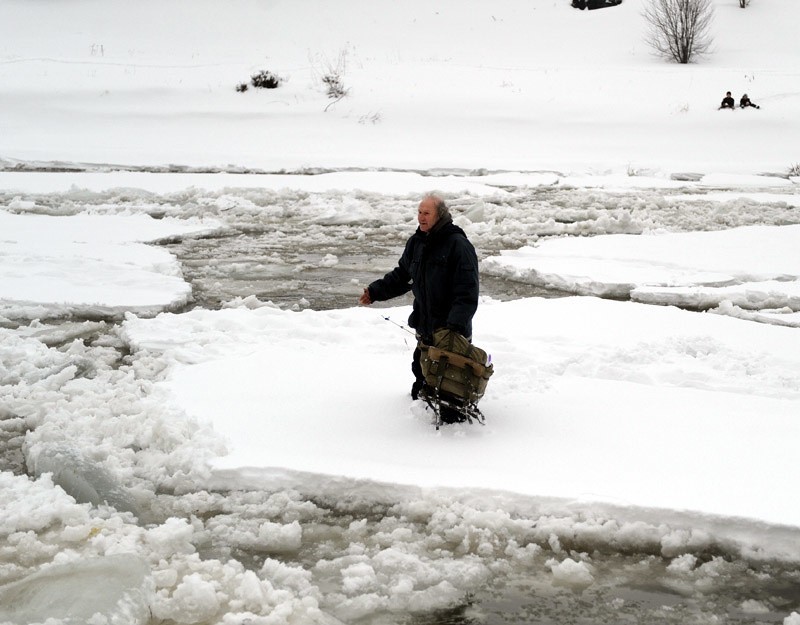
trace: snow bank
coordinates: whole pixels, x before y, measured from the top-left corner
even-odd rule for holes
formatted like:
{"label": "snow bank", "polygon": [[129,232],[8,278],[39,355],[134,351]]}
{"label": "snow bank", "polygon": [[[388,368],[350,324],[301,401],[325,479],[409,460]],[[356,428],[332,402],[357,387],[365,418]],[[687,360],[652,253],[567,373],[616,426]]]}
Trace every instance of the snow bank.
{"label": "snow bank", "polygon": [[[318,168],[464,169],[585,172],[692,172],[729,174],[785,173],[797,159],[795,146],[800,144],[793,0],[776,0],[741,11],[727,0],[715,0],[714,53],[696,63],[680,67],[656,57],[645,41],[646,24],[636,1],[625,2],[609,11],[576,11],[564,1],[534,4],[512,0],[465,10],[461,4],[412,2],[399,6],[355,0],[339,1],[334,9],[324,1],[264,5],[247,0],[230,0],[223,12],[213,0],[172,2],[168,10],[157,0],[139,0],[134,10],[126,0],[109,0],[99,12],[94,2],[79,0],[62,7],[12,1],[0,5],[0,37],[9,47],[0,57],[5,128],[0,156],[12,161],[144,166],[202,167],[241,170],[289,171]],[[281,88],[237,93],[235,87],[265,68],[284,78]],[[749,93],[761,110],[717,111],[726,90]],[[346,97],[335,103],[327,97],[323,76],[338,65]]]}
{"label": "snow bank", "polygon": [[167,250],[138,243],[170,236],[207,232],[216,226],[209,223],[179,221],[171,219],[156,220],[144,215],[116,216],[80,215],[65,217],[51,217],[39,215],[18,215],[0,211],[0,230],[3,234],[0,243],[0,313],[14,317],[32,310],[35,316],[56,316],[68,310],[71,314],[107,316],[130,310],[151,313],[185,304],[191,296],[191,286],[182,279],[180,265]]}
{"label": "snow bank", "polygon": [[[83,189],[98,192],[114,189],[144,190],[155,193],[174,193],[196,188],[216,191],[229,188],[281,191],[289,189],[315,193],[358,190],[365,192],[402,195],[414,193],[418,195],[435,188],[442,192],[467,192],[477,196],[500,193],[497,187],[502,184],[504,178],[460,175],[425,175],[413,172],[350,172],[344,171],[301,175],[227,173],[171,173],[167,175],[160,173],[124,171],[52,172],[7,172],[0,172],[0,188],[18,192],[61,193]],[[555,175],[527,175],[526,180],[531,186],[556,182]]]}
{"label": "snow bank", "polygon": [[677,305],[685,308],[710,309],[727,302],[741,309],[783,309],[791,314],[800,310],[800,225],[775,227],[756,226],[701,233],[655,233],[648,235],[616,235],[596,236],[589,239],[566,238],[542,240],[537,246],[508,251],[482,261],[481,268],[485,273],[579,294],[632,299],[643,303]]}
{"label": "snow bank", "polygon": [[[267,308],[164,314],[152,320],[128,319],[123,331],[133,347],[171,364],[161,387],[187,413],[210,423],[229,439],[231,453],[213,462],[227,487],[270,483],[272,468],[428,487],[476,488],[653,507],[694,510],[796,525],[800,522],[796,507],[783,493],[800,476],[792,469],[800,394],[797,377],[799,338],[793,330],[665,308],[585,298],[483,303],[475,320],[477,343],[491,352],[497,371],[482,403],[488,426],[455,426],[436,433],[423,403],[409,400],[409,364],[415,341],[370,309],[293,313]],[[408,308],[386,309],[385,315],[402,322]],[[767,453],[756,462],[744,462],[756,447]]]}

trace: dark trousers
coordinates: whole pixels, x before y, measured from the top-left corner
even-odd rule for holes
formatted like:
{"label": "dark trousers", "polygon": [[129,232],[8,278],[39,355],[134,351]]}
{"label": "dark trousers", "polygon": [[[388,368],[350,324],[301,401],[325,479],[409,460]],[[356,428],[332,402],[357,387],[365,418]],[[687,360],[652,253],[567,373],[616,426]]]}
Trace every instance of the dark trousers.
{"label": "dark trousers", "polygon": [[421,383],[424,379],[422,371],[420,362],[421,354],[419,347],[416,347],[412,357],[411,369],[416,381]]}

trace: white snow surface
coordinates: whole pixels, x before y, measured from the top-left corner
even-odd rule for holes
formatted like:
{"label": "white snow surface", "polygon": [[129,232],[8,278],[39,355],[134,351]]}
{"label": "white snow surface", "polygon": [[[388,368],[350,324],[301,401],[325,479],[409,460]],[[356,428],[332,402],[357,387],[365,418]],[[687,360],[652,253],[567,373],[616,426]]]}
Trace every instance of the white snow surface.
{"label": "white snow surface", "polygon": [[[342,623],[370,615],[450,607],[497,573],[495,552],[516,562],[534,562],[548,544],[545,566],[554,583],[582,589],[594,583],[590,556],[560,549],[561,539],[671,558],[670,573],[699,588],[733,564],[716,557],[699,565],[692,551],[798,563],[800,406],[798,156],[800,141],[800,55],[796,35],[800,6],[795,0],[756,0],[744,11],[733,0],[715,0],[712,54],[684,67],[656,58],[645,44],[640,0],[599,11],[576,11],[566,1],[501,0],[493,3],[352,0],[267,3],[256,0],[117,0],[46,3],[5,0],[0,5],[0,413],[4,431],[18,431],[31,477],[0,471],[0,594],[111,565],[128,553],[150,570],[147,579],[123,580],[120,598],[82,604],[91,623],[156,619],[201,623]],[[202,199],[221,212],[265,210],[232,188],[273,195],[310,196],[302,217],[310,224],[350,224],[357,238],[364,219],[395,227],[407,218],[384,210],[384,198],[414,207],[418,195],[431,189],[460,196],[456,220],[476,243],[490,229],[516,242],[535,224],[556,237],[486,258],[481,272],[568,290],[576,297],[480,302],[473,339],[490,353],[497,370],[481,403],[488,423],[432,428],[430,411],[408,397],[413,337],[383,318],[403,324],[409,307],[294,312],[250,297],[219,309],[176,313],[192,296],[175,257],[150,243],[170,237],[203,236],[227,225],[204,217]],[[319,561],[312,571],[272,559],[305,543],[302,522],[321,523],[326,515],[296,493],[392,502],[398,507],[376,534],[364,518],[342,530],[353,553]],[[588,223],[537,217],[515,192],[538,188],[575,188],[620,198],[625,208]],[[76,501],[50,469],[66,448],[78,461],[64,470],[97,466],[124,487],[128,511]],[[235,548],[270,553],[256,572],[232,558],[199,556],[197,546],[221,537]],[[80,339],[104,330],[105,322],[73,321],[54,328],[40,317],[126,315],[120,330],[89,346]],[[263,68],[278,72],[284,83],[277,90],[236,93],[235,86]],[[137,505],[158,511],[167,492],[176,495],[179,518],[136,524]],[[716,111],[726,90],[748,93],[761,110]],[[348,94],[336,103],[327,97],[322,76],[338,70]],[[467,555],[431,556],[436,540],[462,542]],[[652,217],[670,214],[684,232],[647,227]],[[394,520],[431,516],[422,536]],[[128,213],[117,208],[117,198],[132,196],[141,205]],[[743,598],[742,611],[760,612],[765,604]],[[249,515],[266,510],[276,522],[259,523]],[[90,471],[70,476],[91,490]],[[211,490],[257,489],[224,498]],[[106,204],[81,204],[90,194],[103,194]],[[502,213],[491,212],[498,197],[511,198]],[[22,610],[21,623],[47,615]],[[697,201],[717,202],[713,210],[694,209]],[[122,364],[117,349],[129,346],[134,350]],[[352,283],[353,302],[364,285]],[[800,623],[796,610],[783,623]]]}
{"label": "white snow surface", "polygon": [[217,224],[206,225],[170,220],[155,220],[145,215],[113,216],[89,215],[60,216],[22,215],[0,212],[0,309],[30,305],[37,306],[40,311],[64,309],[80,312],[90,310],[109,313],[128,310],[155,311],[185,304],[191,296],[191,288],[182,278],[180,266],[172,255],[164,250],[139,243],[170,236],[214,230]]}
{"label": "white snow surface", "polygon": [[578,294],[614,297],[630,297],[636,301],[670,304],[699,308],[715,308],[725,301],[746,309],[783,309],[790,325],[800,307],[800,225],[786,226],[753,226],[701,233],[654,233],[650,235],[608,235],[589,238],[565,238],[544,240],[536,247],[523,248],[485,259],[482,264],[483,272]]}
{"label": "white snow surface", "polygon": [[[786,171],[797,159],[796,147],[800,142],[800,108],[794,0],[759,0],[743,11],[730,0],[714,0],[713,53],[685,66],[657,58],[646,42],[641,0],[627,0],[610,11],[576,11],[563,1],[502,0],[489,4],[446,1],[400,3],[360,0],[266,3],[255,0],[173,0],[167,8],[158,0],[75,1],[59,4],[6,0],[0,7],[0,107],[3,111],[0,157],[10,162],[121,164],[125,165],[254,168],[277,171],[311,167],[385,167],[420,170],[442,168],[658,173],[681,171],[731,175]],[[234,90],[260,70],[270,70],[284,79],[279,89]],[[761,110],[716,110],[728,89],[737,98],[746,91]],[[325,75],[337,75],[348,96],[335,103],[326,96]]]}
{"label": "white snow surface", "polygon": [[487,416],[487,426],[461,425],[435,430],[421,400],[413,404],[408,394],[413,339],[381,317],[403,322],[409,308],[296,313],[269,308],[202,311],[125,322],[125,333],[137,350],[156,350],[171,367],[163,386],[177,404],[227,435],[231,453],[214,461],[220,483],[231,487],[269,483],[270,468],[431,487],[478,488],[587,501],[698,511],[800,525],[800,511],[789,493],[800,474],[795,462],[800,410],[800,338],[796,330],[670,308],[586,298],[482,303],[475,321],[475,341],[490,352],[497,371],[481,404]]}

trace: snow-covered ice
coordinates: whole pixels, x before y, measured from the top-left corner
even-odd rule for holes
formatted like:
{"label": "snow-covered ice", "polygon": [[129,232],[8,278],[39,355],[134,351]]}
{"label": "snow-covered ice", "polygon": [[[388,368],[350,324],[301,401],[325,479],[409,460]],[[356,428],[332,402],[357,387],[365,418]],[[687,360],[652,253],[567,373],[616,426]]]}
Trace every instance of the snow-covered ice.
{"label": "snow-covered ice", "polygon": [[[800,475],[793,465],[799,426],[800,384],[793,372],[800,370],[800,336],[792,329],[633,303],[580,298],[481,304],[475,320],[475,340],[491,353],[496,369],[482,406],[489,419],[486,427],[459,426],[436,433],[421,402],[411,404],[408,368],[415,341],[381,318],[385,314],[400,322],[411,312],[409,308],[295,313],[273,309],[205,311],[125,322],[124,332],[136,350],[158,350],[172,366],[162,385],[189,414],[211,422],[230,439],[230,454],[213,463],[224,471],[217,483],[231,487],[265,483],[271,467],[394,483],[513,491],[518,493],[690,510],[799,525],[800,511],[788,493]],[[755,465],[744,461],[754,447],[767,456]],[[239,482],[235,468],[248,469]]]}
{"label": "snow-covered ice", "polygon": [[788,315],[775,315],[789,324],[797,323],[797,313],[800,307],[800,227],[794,226],[754,226],[702,233],[655,233],[648,235],[604,235],[588,239],[564,238],[543,241],[539,245],[506,252],[500,256],[483,259],[482,270],[486,273],[579,294],[609,297],[629,297],[635,301],[703,309],[715,308],[726,301],[741,309],[780,309]]}
{"label": "snow-covered ice", "polygon": [[82,215],[54,217],[0,212],[0,262],[0,311],[15,316],[14,311],[33,306],[40,316],[55,316],[55,311],[68,310],[84,316],[89,312],[98,315],[119,313],[131,310],[152,312],[184,305],[190,297],[191,289],[182,278],[180,267],[173,256],[166,251],[139,243],[164,237],[211,230],[215,226],[153,219],[145,215],[116,216]]}
{"label": "snow-covered ice", "polygon": [[[407,623],[448,609],[465,622],[491,622],[491,605],[508,606],[529,622],[626,618],[632,622],[800,622],[796,440],[800,432],[798,165],[800,102],[795,0],[756,0],[744,11],[733,0],[715,0],[713,54],[685,67],[654,58],[642,39],[641,0],[598,11],[576,11],[568,3],[507,0],[479,6],[455,2],[264,3],[257,0],[39,3],[0,2],[0,441],[4,450],[0,475],[0,623],[155,623]],[[313,311],[301,282],[309,267],[346,275],[337,292],[354,297],[412,230],[416,201],[428,189],[444,193],[481,256],[483,277],[559,288],[576,296],[502,301],[484,296],[475,320],[475,341],[491,353],[497,370],[481,403],[488,424],[434,429],[424,406],[409,397],[412,336],[382,317],[403,323],[409,305]],[[192,308],[202,288],[256,267],[296,272],[294,304],[268,302],[245,290],[209,309]],[[245,246],[236,258],[214,258],[215,242],[256,232],[283,243],[264,258]],[[285,79],[278,90],[237,93],[233,87],[265,68]],[[749,93],[761,110],[716,111],[726,90]],[[349,94],[336,103],[326,97],[322,75],[338,67]],[[171,242],[206,240],[208,253],[183,263]],[[366,249],[361,259],[339,254],[332,237]],[[110,592],[90,591],[102,579]]]}
{"label": "snow-covered ice", "polygon": [[12,620],[23,619],[27,622],[46,622],[51,619],[70,624],[85,623],[89,625],[104,623],[116,625],[130,625],[148,623],[153,592],[149,568],[146,563],[133,554],[120,554],[101,558],[96,558],[53,566],[19,581],[0,588],[0,595],[4,608],[0,613]]}

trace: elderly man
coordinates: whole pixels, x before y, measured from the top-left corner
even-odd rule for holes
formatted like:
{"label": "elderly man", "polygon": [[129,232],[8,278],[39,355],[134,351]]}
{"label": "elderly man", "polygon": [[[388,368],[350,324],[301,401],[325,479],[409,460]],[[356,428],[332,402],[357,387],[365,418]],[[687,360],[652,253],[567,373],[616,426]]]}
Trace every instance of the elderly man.
{"label": "elderly man", "polygon": [[[364,289],[359,301],[363,306],[401,296],[411,290],[414,296],[413,309],[408,322],[423,343],[432,344],[434,332],[441,328],[451,329],[468,338],[472,337],[472,319],[478,306],[479,284],[478,262],[474,248],[461,228],[454,224],[446,203],[440,196],[429,192],[420,202],[417,215],[419,227],[408,240],[396,268]],[[415,378],[411,393],[415,400],[424,384],[419,358],[421,353],[418,348],[414,353],[412,367]]]}

